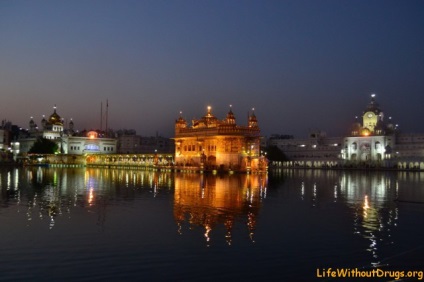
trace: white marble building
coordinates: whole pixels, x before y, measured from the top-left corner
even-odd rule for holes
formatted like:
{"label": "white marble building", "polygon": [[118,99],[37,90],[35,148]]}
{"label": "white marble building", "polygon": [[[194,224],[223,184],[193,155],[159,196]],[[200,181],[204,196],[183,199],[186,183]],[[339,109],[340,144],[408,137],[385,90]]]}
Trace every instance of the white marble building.
{"label": "white marble building", "polygon": [[17,142],[20,148],[20,153],[27,154],[38,138],[43,138],[52,140],[58,144],[58,153],[79,155],[88,153],[107,154],[112,154],[117,152],[117,140],[114,138],[106,138],[101,136],[95,131],[90,131],[84,136],[75,135],[74,124],[72,118],[66,129],[63,120],[57,113],[55,106],[54,111],[47,120],[43,115],[41,122],[41,127],[38,127],[33,118],[31,117],[29,124],[29,129],[27,135],[20,136]]}
{"label": "white marble building", "polygon": [[350,136],[345,137],[343,147],[341,154],[342,159],[345,160],[354,162],[381,161],[393,158],[392,150],[396,145],[396,136],[397,126],[394,125],[391,118],[385,119],[385,116],[375,99],[375,94],[372,94],[370,103],[367,106],[362,115],[362,122],[360,122],[357,117],[356,120],[352,127]]}

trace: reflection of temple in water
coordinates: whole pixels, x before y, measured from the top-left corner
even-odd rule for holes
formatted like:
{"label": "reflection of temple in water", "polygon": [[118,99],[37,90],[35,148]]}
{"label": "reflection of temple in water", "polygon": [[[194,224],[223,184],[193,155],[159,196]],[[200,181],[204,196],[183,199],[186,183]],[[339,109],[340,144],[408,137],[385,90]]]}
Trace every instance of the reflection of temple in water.
{"label": "reflection of temple in water", "polygon": [[5,202],[12,198],[20,208],[24,207],[27,221],[29,226],[34,220],[48,221],[50,229],[54,227],[57,220],[64,216],[71,217],[72,208],[78,207],[94,211],[97,215],[97,226],[103,227],[106,217],[106,209],[110,201],[114,201],[118,197],[123,197],[127,200],[135,199],[137,193],[144,191],[149,192],[154,197],[162,190],[170,190],[173,184],[173,179],[170,173],[142,171],[87,168],[60,168],[29,167],[25,168],[14,168],[5,173],[0,173],[0,185],[1,191],[0,200]]}
{"label": "reflection of temple in water", "polygon": [[353,209],[354,221],[354,233],[369,241],[368,248],[365,250],[372,254],[372,266],[376,267],[384,264],[379,255],[379,250],[382,246],[393,244],[392,231],[397,226],[398,216],[398,209],[395,200],[398,195],[398,181],[394,179],[392,174],[376,173],[351,173],[342,175],[340,183],[340,195],[345,198],[348,205]]}
{"label": "reflection of temple in water", "polygon": [[261,205],[261,201],[266,195],[267,176],[261,175],[235,175],[223,176],[196,174],[176,174],[175,179],[174,210],[174,216],[178,226],[178,233],[183,234],[184,224],[188,223],[190,228],[197,226],[202,226],[205,232],[204,234],[206,242],[209,246],[211,232],[222,224],[226,230],[225,237],[228,244],[232,242],[233,229],[236,222],[241,221],[246,224],[246,231],[249,235],[252,242],[256,224],[256,219]]}
{"label": "reflection of temple in water", "polygon": [[283,172],[287,177],[286,182],[289,186],[292,182],[297,184],[296,196],[306,203],[310,203],[313,208],[331,202],[335,205],[346,205],[350,210],[347,216],[353,217],[353,233],[364,239],[365,245],[364,251],[370,253],[370,266],[375,267],[388,264],[388,260],[383,254],[385,247],[397,244],[393,235],[399,221],[399,203],[424,203],[424,191],[421,184],[424,179],[424,173],[396,172],[339,171],[323,170],[289,170]]}

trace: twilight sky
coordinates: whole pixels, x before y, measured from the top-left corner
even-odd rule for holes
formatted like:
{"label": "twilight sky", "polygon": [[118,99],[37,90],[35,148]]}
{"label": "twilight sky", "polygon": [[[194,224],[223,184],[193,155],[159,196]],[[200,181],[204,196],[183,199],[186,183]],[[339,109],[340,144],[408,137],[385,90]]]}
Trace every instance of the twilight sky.
{"label": "twilight sky", "polygon": [[274,133],[304,137],[312,130],[319,129],[331,136],[340,136],[345,133],[357,115],[361,114],[368,102],[371,93],[375,93],[385,115],[395,118],[403,132],[424,133],[423,111],[424,103],[424,1],[357,0],[353,1],[335,0],[287,1],[207,0],[97,1],[23,1],[1,0],[0,5],[0,119],[6,119],[26,129],[31,115],[39,125],[42,115],[50,116],[56,103],[59,115],[66,119],[73,118],[77,130],[100,128],[100,107],[109,101],[109,126],[114,129],[134,129],[142,136],[159,134],[166,137],[173,137],[174,122],[181,110],[187,120],[203,117],[209,104],[217,118],[224,119],[231,103],[238,124],[247,124],[247,112],[254,107],[264,137]]}

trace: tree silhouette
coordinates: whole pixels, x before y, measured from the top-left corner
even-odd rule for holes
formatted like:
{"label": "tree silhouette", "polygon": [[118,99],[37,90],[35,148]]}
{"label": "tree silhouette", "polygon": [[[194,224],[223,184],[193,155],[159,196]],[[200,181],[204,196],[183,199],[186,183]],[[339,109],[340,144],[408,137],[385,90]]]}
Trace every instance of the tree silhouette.
{"label": "tree silhouette", "polygon": [[270,146],[266,148],[267,154],[267,158],[271,161],[287,161],[288,159],[284,153],[276,146]]}
{"label": "tree silhouette", "polygon": [[36,154],[52,154],[56,153],[58,149],[58,145],[53,141],[45,138],[38,138],[29,151],[29,153]]}

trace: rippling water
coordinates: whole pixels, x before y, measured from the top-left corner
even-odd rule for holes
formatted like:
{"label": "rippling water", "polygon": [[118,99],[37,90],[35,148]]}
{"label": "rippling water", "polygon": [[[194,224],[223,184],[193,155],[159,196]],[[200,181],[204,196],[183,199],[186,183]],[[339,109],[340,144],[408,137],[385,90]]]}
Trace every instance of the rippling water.
{"label": "rippling water", "polygon": [[172,281],[239,281],[276,280],[309,281],[317,278],[317,270],[332,268],[400,270],[424,270],[424,174],[401,172],[361,172],[302,170],[272,170],[267,177],[259,175],[208,175],[163,173],[147,171],[88,169],[30,168],[4,168],[0,169],[0,233],[0,280],[27,281],[119,281],[123,280]]}

